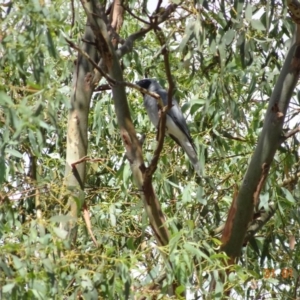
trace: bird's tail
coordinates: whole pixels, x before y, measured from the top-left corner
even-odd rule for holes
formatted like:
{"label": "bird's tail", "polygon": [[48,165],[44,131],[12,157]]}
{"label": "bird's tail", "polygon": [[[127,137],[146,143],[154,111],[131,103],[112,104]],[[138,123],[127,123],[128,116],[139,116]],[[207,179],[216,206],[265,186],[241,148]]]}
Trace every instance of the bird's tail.
{"label": "bird's tail", "polygon": [[181,144],[182,147],[186,153],[190,160],[195,170],[199,176],[200,177],[202,177],[202,172],[199,161],[197,155],[197,153],[194,147],[188,139],[185,139]]}

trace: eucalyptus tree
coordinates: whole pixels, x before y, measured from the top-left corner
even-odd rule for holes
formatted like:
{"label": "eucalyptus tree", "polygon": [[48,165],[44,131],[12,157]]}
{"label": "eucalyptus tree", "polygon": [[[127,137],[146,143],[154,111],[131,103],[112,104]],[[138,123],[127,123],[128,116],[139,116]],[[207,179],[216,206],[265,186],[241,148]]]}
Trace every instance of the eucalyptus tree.
{"label": "eucalyptus tree", "polygon": [[[1,139],[0,174],[1,194],[0,267],[1,297],[16,299],[21,297],[40,298],[126,299],[167,298],[181,299],[278,297],[284,299],[295,298],[299,292],[298,272],[299,258],[298,168],[299,164],[299,99],[295,89],[299,75],[298,2],[222,1],[212,2],[206,1],[97,1],[77,2],[18,1],[1,4],[1,46],[0,135]],[[169,100],[174,94],[186,117],[204,174],[199,178],[181,148],[165,135],[165,118],[170,107],[164,107],[158,95],[152,94],[157,100],[160,116],[159,128],[153,127],[143,106],[142,91],[134,82],[145,77],[156,78],[168,91]]]}

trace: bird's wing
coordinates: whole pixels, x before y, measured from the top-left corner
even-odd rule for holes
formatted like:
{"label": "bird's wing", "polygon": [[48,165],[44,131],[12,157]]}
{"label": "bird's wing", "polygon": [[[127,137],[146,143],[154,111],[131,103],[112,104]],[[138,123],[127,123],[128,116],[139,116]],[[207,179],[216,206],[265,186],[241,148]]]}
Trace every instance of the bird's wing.
{"label": "bird's wing", "polygon": [[[192,138],[190,134],[190,132],[185,119],[179,106],[176,100],[173,97],[172,102],[172,107],[168,112],[167,114],[171,117],[174,122],[186,136],[193,147],[196,152],[196,148]],[[160,95],[165,106],[166,105],[168,104],[168,95],[165,89],[160,89],[155,92]],[[170,136],[178,143],[178,139],[174,138],[174,136]]]}

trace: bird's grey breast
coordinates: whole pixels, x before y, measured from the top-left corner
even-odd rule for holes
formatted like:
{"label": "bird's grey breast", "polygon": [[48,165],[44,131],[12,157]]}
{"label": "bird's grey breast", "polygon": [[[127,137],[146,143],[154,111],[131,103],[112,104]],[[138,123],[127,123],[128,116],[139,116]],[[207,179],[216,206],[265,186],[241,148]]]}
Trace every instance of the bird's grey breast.
{"label": "bird's grey breast", "polygon": [[147,113],[153,125],[156,127],[158,126],[159,118],[158,113],[158,109],[157,100],[154,98],[148,95],[144,95],[144,105],[147,111]]}

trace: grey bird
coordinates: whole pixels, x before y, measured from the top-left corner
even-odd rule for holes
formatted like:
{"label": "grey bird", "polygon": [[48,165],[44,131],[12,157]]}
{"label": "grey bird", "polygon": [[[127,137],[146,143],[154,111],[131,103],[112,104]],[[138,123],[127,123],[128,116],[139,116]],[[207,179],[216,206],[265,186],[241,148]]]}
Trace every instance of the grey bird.
{"label": "grey bird", "polygon": [[[172,106],[170,110],[168,110],[166,118],[166,126],[165,133],[169,136],[179,145],[183,148],[190,160],[195,170],[200,177],[202,177],[200,166],[198,159],[195,145],[191,136],[185,119],[179,106],[177,101],[172,97]],[[150,79],[146,78],[135,83],[145,89],[151,92],[157,93],[161,98],[164,105],[168,105],[168,94],[166,90],[154,79]],[[147,111],[149,117],[154,126],[157,128],[159,123],[158,106],[156,99],[146,94],[143,94],[144,100],[144,105]]]}

